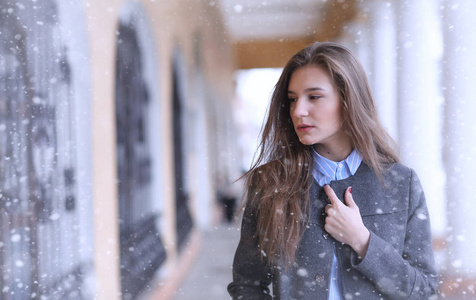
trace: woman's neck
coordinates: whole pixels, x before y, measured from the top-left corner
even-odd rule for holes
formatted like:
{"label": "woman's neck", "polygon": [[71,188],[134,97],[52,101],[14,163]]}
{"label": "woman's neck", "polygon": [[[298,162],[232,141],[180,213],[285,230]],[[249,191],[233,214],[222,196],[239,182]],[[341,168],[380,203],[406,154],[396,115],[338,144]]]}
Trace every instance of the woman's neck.
{"label": "woman's neck", "polygon": [[353,147],[349,140],[347,143],[341,143],[338,145],[331,146],[324,144],[316,144],[314,145],[314,149],[322,156],[330,160],[337,162],[339,162],[346,159],[350,154],[353,150]]}

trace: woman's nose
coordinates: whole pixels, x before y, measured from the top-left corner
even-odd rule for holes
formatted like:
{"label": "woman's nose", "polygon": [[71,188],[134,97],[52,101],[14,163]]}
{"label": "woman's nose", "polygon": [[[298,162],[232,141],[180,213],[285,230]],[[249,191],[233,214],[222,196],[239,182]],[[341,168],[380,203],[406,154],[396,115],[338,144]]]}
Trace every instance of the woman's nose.
{"label": "woman's nose", "polygon": [[292,112],[292,114],[296,117],[303,117],[308,115],[308,109],[306,103],[307,102],[302,99],[300,99],[298,98],[294,104],[294,108]]}

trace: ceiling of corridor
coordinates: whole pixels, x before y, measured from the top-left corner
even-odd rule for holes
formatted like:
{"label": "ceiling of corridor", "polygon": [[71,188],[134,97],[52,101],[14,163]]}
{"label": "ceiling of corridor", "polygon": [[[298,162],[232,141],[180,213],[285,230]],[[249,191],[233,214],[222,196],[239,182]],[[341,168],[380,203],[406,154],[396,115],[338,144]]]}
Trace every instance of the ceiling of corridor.
{"label": "ceiling of corridor", "polygon": [[236,42],[240,42],[258,40],[283,39],[296,39],[305,38],[316,34],[315,29],[318,24],[323,17],[322,9],[329,0],[219,0],[219,4],[223,13],[226,26],[227,26],[232,39]]}
{"label": "ceiling of corridor", "polygon": [[223,19],[234,48],[238,69],[282,67],[293,54],[312,42],[331,40],[339,35],[344,25],[356,16],[356,0],[211,0],[210,5],[218,5],[223,15]]}

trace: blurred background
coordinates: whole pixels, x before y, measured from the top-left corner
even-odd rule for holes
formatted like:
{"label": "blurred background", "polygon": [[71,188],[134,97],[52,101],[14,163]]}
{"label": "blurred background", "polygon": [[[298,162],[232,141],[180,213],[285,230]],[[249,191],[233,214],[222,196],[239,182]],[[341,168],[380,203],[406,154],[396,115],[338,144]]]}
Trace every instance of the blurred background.
{"label": "blurred background", "polygon": [[231,264],[239,236],[238,223],[232,215],[241,200],[243,189],[239,176],[250,167],[270,95],[286,61],[297,51],[315,41],[333,41],[345,45],[356,54],[366,69],[382,122],[399,144],[403,161],[417,171],[425,190],[431,218],[437,263],[440,274],[440,299],[476,299],[476,232],[475,228],[476,162],[476,35],[475,0],[140,0],[0,0],[0,299],[227,299],[226,286],[231,280]]}

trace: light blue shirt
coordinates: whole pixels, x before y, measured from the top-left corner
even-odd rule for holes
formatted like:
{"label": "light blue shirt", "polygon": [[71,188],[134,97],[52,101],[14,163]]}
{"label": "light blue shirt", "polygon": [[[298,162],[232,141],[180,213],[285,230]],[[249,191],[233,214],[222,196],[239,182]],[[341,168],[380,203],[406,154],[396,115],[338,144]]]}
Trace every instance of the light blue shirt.
{"label": "light blue shirt", "polygon": [[[362,161],[362,156],[355,148],[346,159],[340,162],[334,162],[322,156],[313,149],[313,161],[314,165],[313,172],[313,176],[318,183],[322,186],[329,183],[334,180],[340,180],[345,179],[355,174]],[[340,269],[338,267],[337,259],[334,252],[329,291],[329,300],[340,300],[344,299],[342,296],[342,289]]]}

